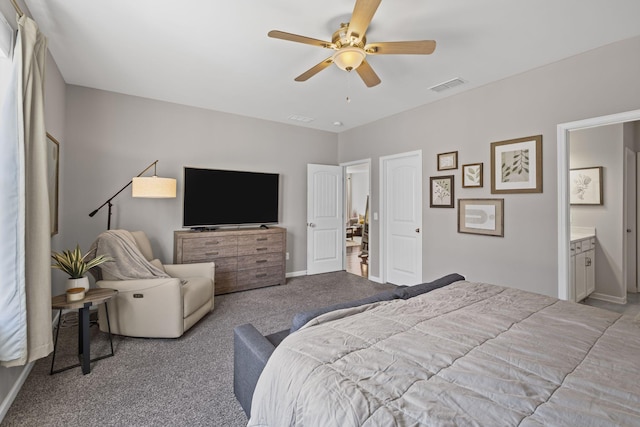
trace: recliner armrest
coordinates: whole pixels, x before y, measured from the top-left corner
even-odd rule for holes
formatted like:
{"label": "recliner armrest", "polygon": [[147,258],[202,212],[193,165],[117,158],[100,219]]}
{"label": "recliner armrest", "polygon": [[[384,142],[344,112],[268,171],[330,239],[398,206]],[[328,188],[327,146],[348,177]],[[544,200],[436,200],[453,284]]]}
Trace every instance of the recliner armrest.
{"label": "recliner armrest", "polygon": [[163,265],[166,273],[173,277],[181,278],[200,277],[206,277],[214,280],[215,264],[212,262],[206,262],[202,263],[180,264],[167,264]]}
{"label": "recliner armrest", "polygon": [[251,324],[244,324],[234,328],[234,393],[245,412],[248,418],[250,418],[251,404],[254,391],[258,380],[269,358],[276,347]]}
{"label": "recliner armrest", "polygon": [[96,282],[96,286],[100,288],[109,288],[118,290],[120,292],[149,290],[161,287],[175,287],[179,292],[180,286],[180,280],[176,278],[157,278],[155,279],[143,279],[121,280],[101,280]]}

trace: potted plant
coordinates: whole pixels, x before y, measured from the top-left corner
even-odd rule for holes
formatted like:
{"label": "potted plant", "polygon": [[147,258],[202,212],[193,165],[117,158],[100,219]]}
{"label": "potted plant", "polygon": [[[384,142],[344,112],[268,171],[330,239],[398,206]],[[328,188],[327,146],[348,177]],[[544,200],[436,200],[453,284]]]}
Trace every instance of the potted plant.
{"label": "potted plant", "polygon": [[83,255],[78,244],[74,250],[68,250],[61,252],[53,252],[51,256],[54,261],[52,267],[63,271],[69,275],[67,282],[67,289],[83,287],[87,290],[89,289],[89,281],[86,272],[92,268],[109,261],[113,260],[111,257],[100,255],[88,261],[86,259],[90,252]]}

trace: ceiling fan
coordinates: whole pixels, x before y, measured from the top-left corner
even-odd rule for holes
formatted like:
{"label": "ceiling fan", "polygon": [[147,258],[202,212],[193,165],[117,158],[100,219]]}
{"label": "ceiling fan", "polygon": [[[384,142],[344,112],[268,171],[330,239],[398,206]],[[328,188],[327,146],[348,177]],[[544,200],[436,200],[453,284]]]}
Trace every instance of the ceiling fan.
{"label": "ceiling fan", "polygon": [[341,24],[340,28],[333,34],[331,42],[275,30],[268,32],[269,37],[317,46],[335,51],[331,56],[298,76],[294,80],[301,82],[307,80],[334,63],[340,68],[349,72],[355,69],[368,88],[378,85],[381,81],[370,65],[365,59],[367,55],[394,54],[431,54],[435,50],[436,42],[432,40],[367,43],[365,33],[379,5],[382,0],[356,0],[350,23]]}

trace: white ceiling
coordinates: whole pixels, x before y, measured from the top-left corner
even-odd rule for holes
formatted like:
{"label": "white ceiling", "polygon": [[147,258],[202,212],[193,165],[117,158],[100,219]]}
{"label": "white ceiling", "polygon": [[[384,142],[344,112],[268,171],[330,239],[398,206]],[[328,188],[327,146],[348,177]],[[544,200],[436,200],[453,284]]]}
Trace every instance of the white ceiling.
{"label": "white ceiling", "polygon": [[[640,0],[383,0],[367,32],[368,42],[434,39],[438,45],[433,55],[379,55],[366,58],[383,82],[379,86],[367,88],[356,73],[346,73],[333,65],[305,82],[294,82],[295,77],[331,55],[331,51],[318,47],[270,38],[266,34],[274,29],[329,41],[340,23],[349,20],[355,0],[230,0],[226,1],[196,0],[24,0],[49,42],[49,48],[67,83],[335,132],[353,128],[494,81],[620,40],[640,35]],[[466,80],[465,85],[440,93],[428,88],[456,77]],[[314,118],[308,123],[289,120],[293,115]]]}

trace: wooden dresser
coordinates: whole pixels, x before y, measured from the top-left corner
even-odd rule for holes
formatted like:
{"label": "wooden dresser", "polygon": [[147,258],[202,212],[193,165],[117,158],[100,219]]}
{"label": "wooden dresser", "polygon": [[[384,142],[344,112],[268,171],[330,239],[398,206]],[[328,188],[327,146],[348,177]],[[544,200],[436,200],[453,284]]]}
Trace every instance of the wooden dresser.
{"label": "wooden dresser", "polygon": [[271,227],[267,229],[256,228],[228,229],[198,232],[192,231],[174,231],[174,263],[189,263],[213,261],[216,265],[215,272],[215,295],[250,289],[281,284],[285,284],[286,229],[279,227]]}

